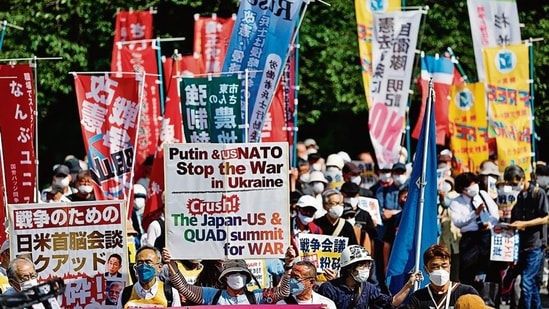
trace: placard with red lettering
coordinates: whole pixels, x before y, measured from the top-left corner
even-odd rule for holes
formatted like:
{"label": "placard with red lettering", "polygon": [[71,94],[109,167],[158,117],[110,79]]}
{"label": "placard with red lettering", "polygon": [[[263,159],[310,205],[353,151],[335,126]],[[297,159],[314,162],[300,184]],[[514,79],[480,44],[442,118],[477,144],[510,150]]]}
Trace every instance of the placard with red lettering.
{"label": "placard with red lettering", "polygon": [[[504,227],[504,228],[496,232],[493,228],[491,231],[491,240],[490,261],[512,262],[516,262],[518,260],[519,246],[519,235],[517,231],[513,229],[508,229]],[[503,222],[502,225],[506,225]]]}
{"label": "placard with red lettering", "polygon": [[[83,308],[91,303],[104,308],[115,308],[117,301],[109,291],[116,285],[123,286],[129,285],[128,248],[126,244],[126,217],[124,201],[94,201],[92,202],[22,204],[9,204],[10,236],[11,258],[18,256],[25,256],[31,259],[35,265],[39,283],[57,277],[63,278],[66,288],[65,293],[58,300],[62,308]],[[122,259],[116,268],[109,267],[109,257],[112,261]]]}
{"label": "placard with red lettering", "polygon": [[289,223],[288,144],[278,143],[246,144],[212,144],[208,143],[164,144],[165,180],[165,192],[166,244],[175,259],[265,258],[282,258],[290,242]]}

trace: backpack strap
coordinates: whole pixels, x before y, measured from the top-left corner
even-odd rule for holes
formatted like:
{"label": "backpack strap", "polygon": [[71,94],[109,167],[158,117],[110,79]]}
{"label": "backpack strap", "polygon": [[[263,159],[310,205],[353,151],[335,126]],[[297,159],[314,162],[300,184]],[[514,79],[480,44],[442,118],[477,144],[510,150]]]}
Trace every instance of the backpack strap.
{"label": "backpack strap", "polygon": [[346,221],[343,219],[339,218],[338,224],[336,228],[332,234],[332,236],[338,236],[343,228]]}
{"label": "backpack strap", "polygon": [[286,297],[285,296],[284,300],[286,303],[287,304],[298,304],[298,303],[295,298],[291,295],[290,295]]}
{"label": "backpack strap", "polygon": [[125,287],[122,292],[121,302],[122,304],[122,309],[125,305],[129,300],[131,296],[131,295],[134,285],[130,285],[130,286]]}
{"label": "backpack strap", "polygon": [[210,305],[217,305],[217,304],[222,293],[222,289],[218,289],[218,290],[215,294],[212,300]]}
{"label": "backpack strap", "polygon": [[163,287],[164,285],[164,294],[167,300],[167,307],[172,307],[173,301],[173,292],[171,284],[164,282]]}

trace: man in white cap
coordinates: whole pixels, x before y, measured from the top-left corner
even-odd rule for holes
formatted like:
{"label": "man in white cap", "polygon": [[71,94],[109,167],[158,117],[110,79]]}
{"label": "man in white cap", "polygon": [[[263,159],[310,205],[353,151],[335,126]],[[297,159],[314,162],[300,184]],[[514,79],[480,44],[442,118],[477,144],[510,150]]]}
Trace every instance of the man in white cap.
{"label": "man in white cap", "polygon": [[314,139],[310,138],[309,138],[304,141],[304,143],[308,154],[313,153],[317,153],[319,147]]}
{"label": "man in white cap", "polygon": [[[324,175],[321,171],[312,171],[310,174],[310,179],[307,187],[312,190],[312,196],[316,199],[317,203],[315,207],[317,207],[317,211],[315,214],[315,218],[318,218],[324,215],[326,212],[323,207],[322,193],[326,188],[328,182]],[[304,190],[304,194],[309,191]]]}

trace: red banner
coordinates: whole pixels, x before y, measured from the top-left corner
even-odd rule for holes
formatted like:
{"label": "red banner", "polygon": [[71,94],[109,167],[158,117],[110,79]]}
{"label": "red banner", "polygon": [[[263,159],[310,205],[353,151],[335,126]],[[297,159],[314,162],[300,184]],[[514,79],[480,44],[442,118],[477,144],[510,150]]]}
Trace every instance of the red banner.
{"label": "red banner", "polygon": [[201,17],[195,14],[194,37],[194,52],[200,54],[206,73],[217,73],[221,72],[225,57],[227,48],[229,43],[235,22],[236,16],[230,18],[208,17]]}
{"label": "red banner", "polygon": [[137,129],[139,124],[139,83],[135,76],[131,77],[87,76],[81,76],[75,75],[75,85],[82,132],[88,160],[95,179],[102,189],[106,199],[127,199],[131,187],[135,157]]}
{"label": "red banner", "polygon": [[[2,93],[2,111],[0,115],[0,128],[2,136],[3,162],[7,200],[9,204],[30,203],[35,202],[36,192],[36,169],[34,144],[35,136],[35,94],[33,74],[31,67],[27,63],[17,65],[0,65],[0,93]],[[0,218],[1,224],[5,215],[2,207]]]}
{"label": "red banner", "polygon": [[117,51],[116,43],[121,42],[139,40],[148,39],[152,39],[153,35],[153,24],[152,13],[149,11],[122,11],[117,14],[115,24],[114,43],[111,64],[111,70],[116,71],[117,64],[120,60],[120,55]]}

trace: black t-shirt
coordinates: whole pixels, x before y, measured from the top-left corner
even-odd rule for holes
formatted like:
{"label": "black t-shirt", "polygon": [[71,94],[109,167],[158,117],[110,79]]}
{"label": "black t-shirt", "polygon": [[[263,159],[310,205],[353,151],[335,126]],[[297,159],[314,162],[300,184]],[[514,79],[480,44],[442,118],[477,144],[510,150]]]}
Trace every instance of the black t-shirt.
{"label": "black t-shirt", "polygon": [[85,201],[95,201],[95,197],[93,193],[89,196],[91,197],[87,199],[80,196],[76,193],[74,193],[67,196],[68,199],[74,202]]}
{"label": "black t-shirt", "polygon": [[[436,308],[439,304],[441,308],[446,308],[445,305],[440,305],[446,302],[446,297],[447,293],[439,294],[430,288],[430,285],[425,287],[414,292],[411,297],[408,307],[410,309],[421,309]],[[453,307],[458,298],[463,295],[468,294],[473,294],[478,295],[476,289],[469,285],[457,283],[452,283],[452,286],[456,285],[452,290],[450,297],[450,302],[449,306]],[[432,300],[428,290],[431,289],[431,293],[433,297]],[[437,303],[435,304],[433,303],[433,299]]]}
{"label": "black t-shirt", "polygon": [[[334,225],[327,219],[328,214],[327,214],[315,220],[314,219],[314,223],[319,226],[322,230],[324,235],[332,235],[339,223],[339,221]],[[346,221],[339,235],[334,236],[339,236],[348,237],[348,245],[357,245],[358,243],[354,230],[353,226]],[[339,220],[344,220],[340,218]]]}
{"label": "black t-shirt", "polygon": [[[545,191],[530,184],[530,185],[527,191],[520,192],[517,197],[517,202],[513,207],[511,213],[511,222],[518,221],[526,221],[547,216],[549,207],[547,197]],[[519,231],[520,243],[520,250],[543,247],[547,245],[547,225],[543,224],[526,228],[525,230]]]}

